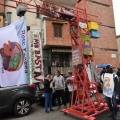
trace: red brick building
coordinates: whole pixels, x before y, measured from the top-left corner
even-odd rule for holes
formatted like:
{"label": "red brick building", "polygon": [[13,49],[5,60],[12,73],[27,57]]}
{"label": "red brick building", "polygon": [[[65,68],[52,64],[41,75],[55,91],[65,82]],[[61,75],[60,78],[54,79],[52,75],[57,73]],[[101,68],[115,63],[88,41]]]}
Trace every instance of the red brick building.
{"label": "red brick building", "polygon": [[96,39],[92,39],[92,46],[94,50],[95,57],[94,58],[95,63],[98,65],[102,63],[109,63],[117,67],[119,67],[118,54],[117,40],[116,39],[115,26],[114,19],[112,0],[90,0],[93,2],[87,2],[87,11],[91,14],[98,15],[99,19],[102,24],[100,26],[99,24],[100,38],[95,40]]}
{"label": "red brick building", "polygon": [[[91,39],[92,45],[94,52],[94,61],[96,65],[98,65],[104,63],[109,63],[117,67],[119,67],[118,52],[116,37],[115,29],[114,18],[113,9],[112,0],[86,0],[87,2],[87,12],[94,15],[98,15],[99,19],[99,20],[102,24],[99,25],[100,38],[98,39]],[[71,46],[69,30],[69,24],[66,22],[56,21],[51,19],[47,19],[46,22],[46,41],[44,45],[44,51],[46,55],[44,57],[48,56],[47,57],[47,59],[48,61],[46,65],[49,66],[49,70],[52,74],[52,68],[51,70],[52,62],[55,60],[61,59],[61,61],[65,60],[68,64],[65,66],[70,67],[71,67],[72,62],[71,61],[71,57],[70,46]],[[61,69],[64,71],[66,70]],[[69,69],[71,68],[66,68]]]}
{"label": "red brick building", "polygon": [[[70,39],[69,26],[68,22],[59,21],[51,20],[47,19],[46,21],[45,19],[46,25],[46,40],[45,44],[43,48],[43,53],[44,59],[46,59],[48,60],[44,62],[44,66],[45,72],[48,71],[53,74],[54,74],[55,70],[57,69],[61,69],[61,70],[64,74],[68,69],[72,69],[71,66],[72,68],[72,64],[71,57],[72,59],[71,48],[71,43]],[[51,67],[54,65],[52,64],[54,61],[58,62],[56,61],[60,60],[60,66],[59,68]],[[63,67],[63,63],[64,59],[66,63],[65,67]],[[48,65],[48,70],[47,68]],[[45,67],[46,65],[46,69]]]}
{"label": "red brick building", "polygon": [[[1,29],[4,25],[4,18],[5,14],[3,13],[5,13],[5,9],[4,6],[0,5],[0,27]],[[4,4],[4,0],[0,0],[0,3]]]}

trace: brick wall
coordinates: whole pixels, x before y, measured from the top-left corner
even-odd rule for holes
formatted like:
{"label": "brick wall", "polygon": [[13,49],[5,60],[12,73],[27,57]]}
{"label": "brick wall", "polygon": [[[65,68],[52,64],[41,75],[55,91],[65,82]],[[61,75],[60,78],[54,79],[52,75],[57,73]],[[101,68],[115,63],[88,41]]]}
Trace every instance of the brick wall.
{"label": "brick wall", "polygon": [[63,23],[62,30],[62,38],[56,37],[54,37],[54,31],[52,21],[50,21],[46,20],[46,45],[50,45],[57,46],[55,45],[60,46],[71,46],[70,36],[69,29],[69,24],[67,24]]}
{"label": "brick wall", "polygon": [[[4,13],[4,6],[0,5],[0,13]],[[6,0],[0,0],[0,3],[4,4],[4,1]]]}
{"label": "brick wall", "polygon": [[107,5],[114,6],[112,4],[112,0],[90,0],[92,1],[99,2],[97,3],[102,3]]}
{"label": "brick wall", "polygon": [[[116,35],[114,27],[115,26],[114,21],[113,9],[114,8],[103,5],[91,2],[90,3],[91,0],[88,2],[87,0],[87,12],[94,15],[98,15],[99,19],[99,20],[102,24],[103,25],[99,25],[100,37],[99,39],[91,39],[92,45],[93,48],[97,48],[99,49],[94,49],[94,53],[95,57],[94,58],[94,62],[98,65],[104,63],[109,63],[117,67],[119,67],[118,56],[117,48],[117,44]],[[69,46],[71,45],[70,41],[69,32],[69,24],[64,24],[63,27],[63,38],[55,38],[54,36],[53,29],[53,25],[51,21],[46,21],[46,33],[47,45],[52,45],[65,46]],[[112,6],[112,0],[93,0],[97,2],[98,2]],[[116,58],[112,58],[111,55],[111,54],[115,54],[116,56]],[[102,50],[98,48],[107,48],[107,50]],[[112,49],[116,50],[117,51],[113,51]],[[109,50],[110,48],[111,50]],[[110,28],[111,27],[113,28]]]}
{"label": "brick wall", "polygon": [[[98,16],[98,20],[104,25],[110,26],[114,27],[115,26],[114,21],[114,19],[113,8],[108,7],[94,3],[90,2],[87,2],[87,8],[86,8],[88,13],[94,15]],[[111,0],[110,0],[108,1],[113,1]]]}
{"label": "brick wall", "polygon": [[100,38],[98,39],[91,39],[92,43],[92,46],[95,47],[100,48],[104,48],[117,49],[117,42],[115,34],[115,29],[106,27],[104,26],[99,26]]}
{"label": "brick wall", "polygon": [[[103,50],[97,49],[99,50],[94,50],[94,56],[95,54],[94,61],[97,65],[98,65],[102,63],[109,63],[117,67],[119,67],[118,55],[117,48],[117,44],[116,35],[114,27],[115,26],[114,22],[114,18],[113,9],[114,8],[106,6],[99,4],[91,2],[87,2],[87,12],[94,15],[98,15],[99,19],[98,19],[102,24],[102,25],[99,25],[100,37],[99,39],[91,39],[93,49],[94,48],[106,48],[111,49],[111,50]],[[91,0],[89,1],[94,1],[98,2],[112,6],[112,0]],[[111,55],[111,54],[115,54],[116,56],[116,58],[112,58]],[[111,51],[113,50],[112,49],[116,49],[116,51]],[[109,28],[112,27],[114,28]],[[104,26],[102,26],[103,24]]]}
{"label": "brick wall", "polygon": [[[94,61],[96,65],[99,65],[103,63],[109,63],[116,67],[119,67],[118,54],[118,52],[116,51],[104,51],[98,50],[94,50],[94,56],[95,54]],[[116,56],[116,58],[111,58],[111,54],[115,54]]]}
{"label": "brick wall", "polygon": [[[4,25],[4,18],[3,15],[4,17],[4,13],[5,11],[4,6],[0,5],[0,27],[1,29]],[[4,1],[6,0],[0,0],[0,3],[4,4]]]}

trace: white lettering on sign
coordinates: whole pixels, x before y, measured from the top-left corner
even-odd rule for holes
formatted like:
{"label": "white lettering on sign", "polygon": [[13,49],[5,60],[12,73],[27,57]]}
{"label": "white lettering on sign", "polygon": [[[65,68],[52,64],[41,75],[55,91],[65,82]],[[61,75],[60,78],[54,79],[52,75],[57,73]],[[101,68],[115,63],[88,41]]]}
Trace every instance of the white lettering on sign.
{"label": "white lettering on sign", "polygon": [[39,32],[34,30],[32,32],[31,30],[31,35],[32,37],[30,46],[31,50],[31,54],[30,52],[31,56],[31,65],[32,79],[35,80],[39,81],[43,81],[43,68],[42,53],[42,47],[40,39]]}

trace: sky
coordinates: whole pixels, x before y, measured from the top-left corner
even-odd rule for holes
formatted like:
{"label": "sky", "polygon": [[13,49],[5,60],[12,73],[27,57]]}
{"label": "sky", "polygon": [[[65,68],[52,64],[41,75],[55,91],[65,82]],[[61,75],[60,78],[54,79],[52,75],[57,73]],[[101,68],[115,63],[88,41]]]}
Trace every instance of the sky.
{"label": "sky", "polygon": [[114,14],[115,20],[116,34],[116,35],[120,35],[120,0],[112,0],[113,2]]}

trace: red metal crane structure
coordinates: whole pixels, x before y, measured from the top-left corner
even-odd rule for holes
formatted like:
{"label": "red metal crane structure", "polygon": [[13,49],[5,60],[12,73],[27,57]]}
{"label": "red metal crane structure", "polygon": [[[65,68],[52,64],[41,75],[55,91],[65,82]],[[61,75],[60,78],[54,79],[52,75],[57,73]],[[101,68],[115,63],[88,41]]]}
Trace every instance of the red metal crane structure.
{"label": "red metal crane structure", "polygon": [[[74,78],[73,83],[77,85],[77,88],[75,105],[72,104],[73,102],[74,91],[72,94],[71,105],[69,108],[61,110],[63,111],[63,112],[67,114],[67,113],[72,115],[90,120],[95,120],[95,116],[109,109],[108,108],[105,102],[101,97],[97,89],[97,87],[96,82],[90,82],[88,75],[86,71],[86,65],[91,62],[93,62],[93,55],[84,56],[83,46],[85,45],[89,45],[91,48],[91,44],[90,40],[89,42],[82,41],[81,36],[82,35],[88,35],[89,37],[88,22],[90,22],[90,21],[98,23],[98,17],[94,15],[88,14],[86,10],[86,0],[78,0],[75,5],[74,9],[69,8],[55,3],[49,2],[46,0],[8,0],[16,3],[16,6],[12,6],[5,4],[1,4],[0,2],[0,5],[2,5],[13,8],[16,8],[18,4],[21,4],[26,6],[27,7],[27,11],[30,12],[40,14],[53,18],[69,21],[70,29],[71,40],[71,44],[73,56],[74,58],[74,52],[76,56],[77,55],[78,60],[74,66]],[[87,94],[91,91],[94,95],[94,97],[92,98]],[[37,8],[39,12],[35,12]]]}

